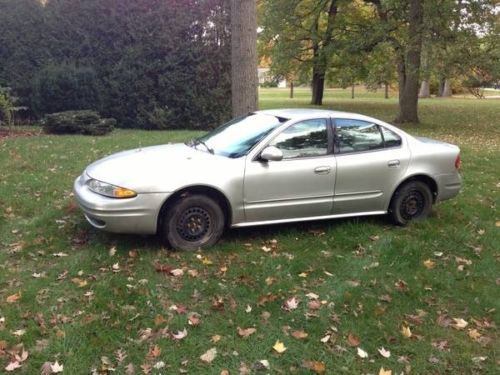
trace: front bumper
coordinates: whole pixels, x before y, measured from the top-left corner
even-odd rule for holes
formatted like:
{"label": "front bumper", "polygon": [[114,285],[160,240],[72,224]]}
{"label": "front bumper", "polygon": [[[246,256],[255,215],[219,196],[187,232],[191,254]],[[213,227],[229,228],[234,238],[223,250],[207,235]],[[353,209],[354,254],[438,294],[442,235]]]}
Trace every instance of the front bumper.
{"label": "front bumper", "polygon": [[110,232],[119,233],[142,234],[155,234],[157,231],[158,215],[162,205],[168,197],[170,193],[155,193],[139,194],[133,198],[122,199],[110,198],[97,194],[91,191],[85,183],[89,178],[85,172],[75,180],[73,189],[75,197],[87,220],[93,227]]}

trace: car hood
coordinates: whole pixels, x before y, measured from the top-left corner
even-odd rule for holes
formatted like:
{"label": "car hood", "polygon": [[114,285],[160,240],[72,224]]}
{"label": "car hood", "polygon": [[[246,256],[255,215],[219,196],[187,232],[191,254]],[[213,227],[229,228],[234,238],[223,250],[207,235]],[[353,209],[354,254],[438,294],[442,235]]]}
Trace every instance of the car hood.
{"label": "car hood", "polygon": [[211,154],[205,151],[195,149],[182,144],[168,144],[135,149],[117,153],[97,161],[90,165],[86,170],[87,175],[92,178],[115,185],[131,189],[139,193],[147,193],[170,192],[175,190],[180,186],[187,185],[195,176],[201,182],[209,171],[224,170],[223,164],[230,163],[232,159]]}

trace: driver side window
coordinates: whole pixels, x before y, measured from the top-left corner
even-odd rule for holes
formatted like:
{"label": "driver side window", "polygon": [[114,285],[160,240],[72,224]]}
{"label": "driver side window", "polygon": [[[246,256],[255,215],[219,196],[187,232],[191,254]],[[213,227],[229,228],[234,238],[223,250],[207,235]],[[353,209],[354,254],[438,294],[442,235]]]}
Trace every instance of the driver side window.
{"label": "driver side window", "polygon": [[283,154],[283,159],[290,159],[308,157],[322,156],[328,154],[328,146],[327,123],[327,119],[315,119],[300,122],[292,125],[287,128],[274,139],[269,146],[274,146],[280,149]]}

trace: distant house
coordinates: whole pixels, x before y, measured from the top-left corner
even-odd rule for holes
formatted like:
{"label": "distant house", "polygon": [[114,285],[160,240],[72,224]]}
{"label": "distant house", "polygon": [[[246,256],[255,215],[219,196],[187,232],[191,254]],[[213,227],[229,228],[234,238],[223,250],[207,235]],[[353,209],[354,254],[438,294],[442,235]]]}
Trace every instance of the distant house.
{"label": "distant house", "polygon": [[[261,86],[266,83],[268,83],[275,82],[274,75],[273,77],[270,73],[270,69],[268,68],[258,68],[258,77],[259,85]],[[277,83],[277,87],[281,88],[285,88],[287,87],[287,83],[286,79],[282,79]]]}

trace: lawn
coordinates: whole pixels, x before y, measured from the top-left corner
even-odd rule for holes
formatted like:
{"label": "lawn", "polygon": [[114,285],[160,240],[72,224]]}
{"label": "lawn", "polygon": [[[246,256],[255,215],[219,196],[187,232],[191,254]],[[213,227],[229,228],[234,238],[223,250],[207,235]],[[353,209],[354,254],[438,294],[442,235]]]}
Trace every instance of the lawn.
{"label": "lawn", "polygon": [[[0,373],[18,354],[20,367],[12,373],[37,374],[44,362],[63,364],[65,374],[112,373],[190,374],[309,373],[378,374],[382,368],[396,374],[492,374],[500,372],[499,314],[500,310],[500,216],[498,212],[500,183],[500,100],[451,99],[425,99],[420,102],[421,125],[403,126],[409,133],[442,139],[460,145],[462,152],[464,188],[457,198],[436,205],[429,219],[405,228],[393,227],[384,216],[242,229],[228,231],[219,245],[200,253],[170,252],[156,238],[101,233],[88,226],[71,197],[72,180],[92,161],[110,153],[129,148],[185,140],[200,134],[186,131],[151,132],[132,130],[116,130],[112,135],[101,137],[43,135],[0,139]],[[383,93],[357,92],[358,99],[350,100],[350,90],[328,90],[324,107],[362,113],[390,121],[396,116],[397,99],[383,99]],[[296,99],[287,99],[287,90],[267,89],[260,92],[262,108],[308,106],[309,93],[304,89],[296,89]]]}

